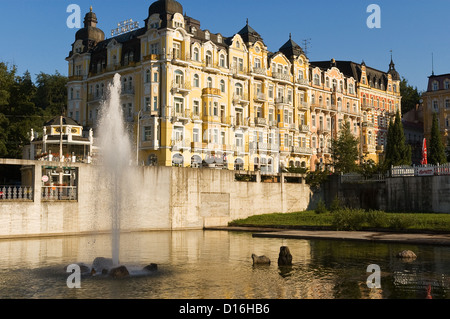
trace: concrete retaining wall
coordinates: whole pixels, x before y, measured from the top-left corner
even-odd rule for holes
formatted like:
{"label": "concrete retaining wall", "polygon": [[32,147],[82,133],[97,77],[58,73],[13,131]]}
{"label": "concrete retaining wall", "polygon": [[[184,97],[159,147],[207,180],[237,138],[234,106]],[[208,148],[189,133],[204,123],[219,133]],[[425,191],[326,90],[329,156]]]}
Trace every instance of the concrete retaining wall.
{"label": "concrete retaining wall", "polygon": [[[190,229],[200,229],[206,226],[226,226],[229,221],[257,214],[300,211],[309,208],[310,204],[318,200],[318,195],[313,193],[305,183],[285,183],[283,176],[280,183],[268,183],[260,182],[261,176],[257,174],[256,178],[259,182],[235,182],[235,172],[224,170],[158,167],[129,168],[124,175],[128,180],[122,184],[120,196],[121,214],[121,230],[132,231]],[[103,172],[99,166],[80,164],[70,165],[78,168],[78,200],[70,202],[52,201],[42,201],[41,186],[42,165],[57,165],[53,163],[16,160],[0,160],[0,164],[33,166],[34,201],[10,201],[0,200],[0,238],[29,236],[66,235],[76,234],[109,232],[111,228],[111,213],[113,209],[110,203],[116,203],[117,198],[112,201],[114,195],[105,180]]]}

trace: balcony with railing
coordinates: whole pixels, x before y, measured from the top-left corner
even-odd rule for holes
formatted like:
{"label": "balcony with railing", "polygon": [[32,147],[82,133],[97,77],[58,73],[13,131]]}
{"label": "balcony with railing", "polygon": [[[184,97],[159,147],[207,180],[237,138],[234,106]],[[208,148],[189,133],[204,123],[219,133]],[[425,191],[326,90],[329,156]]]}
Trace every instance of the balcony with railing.
{"label": "balcony with railing", "polygon": [[172,119],[172,122],[178,122],[176,121],[184,122],[188,122],[190,119],[191,114],[189,109],[177,108],[171,108],[170,115]]}
{"label": "balcony with railing", "polygon": [[236,66],[232,66],[231,68],[231,72],[234,77],[241,79],[247,79],[248,77],[248,71],[246,67]]}
{"label": "balcony with railing", "polygon": [[191,83],[187,81],[173,81],[172,84],[171,89],[173,94],[175,93],[188,94],[192,89]]}
{"label": "balcony with railing", "polygon": [[254,100],[257,101],[262,102],[266,102],[267,100],[267,94],[260,92],[255,92],[254,96]]}
{"label": "balcony with railing", "polygon": [[309,103],[304,101],[300,101],[299,103],[298,101],[298,107],[299,111],[307,111],[309,108]]}
{"label": "balcony with railing", "polygon": [[305,125],[301,124],[299,126],[299,132],[302,133],[308,133],[310,132],[310,128],[309,125]]}
{"label": "balcony with railing", "polygon": [[202,95],[218,96],[219,97],[221,96],[221,92],[220,89],[216,88],[207,87],[202,89]]}
{"label": "balcony with railing", "polygon": [[249,104],[249,101],[248,94],[244,93],[239,93],[241,94],[235,93],[234,92],[232,100],[234,104],[241,104],[245,105]]}
{"label": "balcony with railing", "polygon": [[43,186],[42,189],[42,200],[45,201],[75,201],[78,199],[78,195],[77,188],[76,186]]}
{"label": "balcony with railing", "polygon": [[134,86],[124,86],[126,87],[122,87],[121,94],[123,96],[133,96],[135,94],[135,90]]}
{"label": "balcony with railing", "polygon": [[174,51],[170,57],[168,58],[171,59],[172,64],[183,66],[188,66],[190,62],[190,54],[188,53],[182,53],[178,51]]}
{"label": "balcony with railing", "polygon": [[285,96],[279,96],[275,98],[275,104],[290,105],[292,104],[292,98],[289,98]]}
{"label": "balcony with railing", "polygon": [[96,93],[89,93],[88,96],[88,102],[99,102],[105,100],[105,94],[101,94],[100,92]]}
{"label": "balcony with railing", "polygon": [[202,65],[203,71],[213,73],[220,73],[219,64],[208,59],[208,60],[202,62]]}
{"label": "balcony with railing", "polygon": [[3,201],[33,201],[34,193],[33,194],[33,189],[30,185],[30,187],[16,186],[0,186],[0,202]]}
{"label": "balcony with railing", "polygon": [[267,119],[262,117],[256,117],[255,120],[255,125],[258,126],[266,126],[267,124]]}
{"label": "balcony with railing", "polygon": [[366,153],[375,153],[376,151],[376,147],[373,145],[372,145],[367,144],[363,145],[363,152]]}
{"label": "balcony with railing", "polygon": [[309,86],[309,81],[306,79],[297,79],[296,83],[304,86]]}
{"label": "balcony with railing", "polygon": [[298,146],[292,146],[291,148],[291,152],[295,154],[307,155],[311,155],[312,153],[312,149],[310,148]]}
{"label": "balcony with railing", "polygon": [[253,67],[252,70],[253,75],[257,77],[260,76],[267,76],[267,70],[263,68],[259,67]]}
{"label": "balcony with railing", "polygon": [[329,135],[331,133],[331,129],[327,127],[323,126],[325,127],[319,127],[317,130],[317,134],[320,135]]}
{"label": "balcony with railing", "polygon": [[172,139],[171,142],[171,150],[174,151],[188,150],[191,149],[191,141],[188,139]]}
{"label": "balcony with railing", "polygon": [[275,79],[279,80],[286,81],[290,82],[291,80],[290,74],[286,73],[278,72],[272,72],[272,77]]}

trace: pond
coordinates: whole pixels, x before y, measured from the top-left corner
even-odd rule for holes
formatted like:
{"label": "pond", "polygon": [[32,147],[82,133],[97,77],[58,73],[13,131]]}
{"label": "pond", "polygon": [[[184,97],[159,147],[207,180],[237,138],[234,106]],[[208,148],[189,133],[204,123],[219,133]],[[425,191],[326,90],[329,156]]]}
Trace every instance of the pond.
{"label": "pond", "polygon": [[[96,257],[111,257],[111,240],[109,235],[101,234],[96,235],[0,241],[0,298],[7,299],[208,299],[424,299],[429,285],[434,299],[446,299],[450,297],[450,247],[318,240],[277,239],[271,238],[253,238],[251,233],[243,232],[211,231],[162,231],[121,234],[120,263],[128,267],[132,276],[124,279],[114,280],[107,276],[82,275],[80,289],[68,288],[67,280],[70,275],[64,269],[68,264],[83,263],[89,266]],[[368,289],[366,282],[368,277],[367,266],[377,264],[381,270],[381,288]],[[293,266],[279,268],[277,262],[280,246],[288,246],[293,257]],[[418,257],[410,263],[397,259],[396,254],[404,249],[412,249]],[[259,255],[264,255],[271,259],[271,265],[252,266],[252,253]],[[159,266],[156,272],[148,273],[141,271],[143,267],[154,262]]]}

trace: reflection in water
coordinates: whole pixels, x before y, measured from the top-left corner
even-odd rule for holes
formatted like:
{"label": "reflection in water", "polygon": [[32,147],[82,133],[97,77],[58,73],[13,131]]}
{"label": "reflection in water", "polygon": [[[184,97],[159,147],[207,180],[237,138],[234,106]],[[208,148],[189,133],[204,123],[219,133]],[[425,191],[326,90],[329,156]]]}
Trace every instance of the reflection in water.
{"label": "reflection in water", "polygon": [[[199,299],[248,299],[304,299],[308,298],[321,299],[400,298],[405,299],[426,297],[426,287],[431,284],[433,298],[449,298],[450,247],[408,245],[316,240],[312,241],[254,238],[248,233],[216,231],[176,231],[125,234],[121,236],[121,262],[127,266],[132,276],[126,279],[115,280],[102,276],[82,276],[80,289],[69,289],[66,284],[69,273],[64,272],[64,266],[75,262],[90,265],[96,256],[109,256],[111,249],[111,240],[107,235],[0,241],[0,298],[96,298]],[[381,269],[381,289],[369,289],[366,284],[367,276],[366,269],[369,264],[378,264]],[[278,267],[277,260],[280,246],[288,246],[293,257],[293,265],[289,267]],[[419,257],[411,263],[403,262],[395,257],[398,252],[405,249],[412,249]],[[253,253],[269,257],[273,262],[269,265],[253,266],[251,257]],[[151,263],[158,263],[158,271],[149,275],[141,271],[142,267]]]}

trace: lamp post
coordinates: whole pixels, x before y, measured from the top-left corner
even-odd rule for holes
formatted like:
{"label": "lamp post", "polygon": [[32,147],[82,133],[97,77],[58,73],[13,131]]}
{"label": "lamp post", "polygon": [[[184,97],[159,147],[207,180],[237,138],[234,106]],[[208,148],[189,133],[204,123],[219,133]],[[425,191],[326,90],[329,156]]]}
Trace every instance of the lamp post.
{"label": "lamp post", "polygon": [[137,123],[137,135],[136,152],[136,164],[138,167],[139,163],[139,151],[140,133],[140,118],[142,110],[139,110],[138,114]]}

